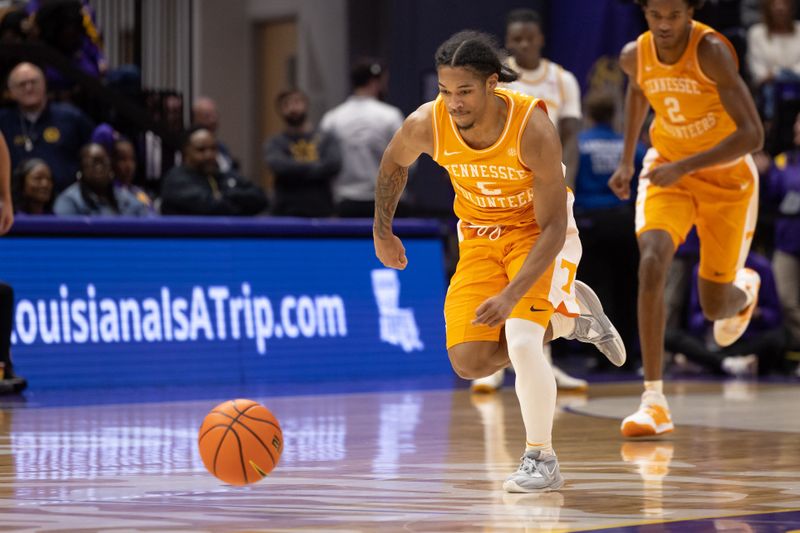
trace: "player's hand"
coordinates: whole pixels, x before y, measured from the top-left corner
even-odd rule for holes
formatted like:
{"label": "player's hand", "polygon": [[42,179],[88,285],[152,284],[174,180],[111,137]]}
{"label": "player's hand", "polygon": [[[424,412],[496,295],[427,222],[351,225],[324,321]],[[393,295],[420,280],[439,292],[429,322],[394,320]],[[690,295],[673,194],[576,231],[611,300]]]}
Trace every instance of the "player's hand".
{"label": "player's hand", "polygon": [[406,268],[408,262],[405,253],[405,249],[400,239],[392,233],[389,237],[384,239],[374,235],[374,244],[377,257],[384,266],[395,269],[402,270]]}
{"label": "player's hand", "polygon": [[668,187],[676,182],[687,173],[683,166],[678,162],[674,162],[661,165],[651,170],[646,174],[642,175],[639,179],[649,179],[652,184],[662,187]]}
{"label": "player's hand", "polygon": [[472,325],[486,325],[491,327],[495,327],[503,324],[510,314],[516,304],[516,300],[501,292],[501,293],[486,300],[476,309],[476,318],[472,321]]}
{"label": "player's hand", "polygon": [[4,235],[11,229],[14,219],[12,202],[11,204],[10,198],[8,201],[4,201],[0,202],[0,235]]}
{"label": "player's hand", "polygon": [[609,180],[608,185],[614,194],[622,200],[626,200],[630,198],[630,185],[634,172],[634,167],[631,165],[619,165]]}

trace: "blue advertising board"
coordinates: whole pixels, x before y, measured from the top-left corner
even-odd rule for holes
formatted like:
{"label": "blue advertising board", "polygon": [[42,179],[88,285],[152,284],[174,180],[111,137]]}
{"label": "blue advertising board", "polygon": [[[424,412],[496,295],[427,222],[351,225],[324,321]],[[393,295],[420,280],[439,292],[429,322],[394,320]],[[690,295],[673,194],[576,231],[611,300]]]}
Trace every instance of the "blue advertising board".
{"label": "blue advertising board", "polygon": [[66,388],[151,385],[283,383],[421,376],[452,373],[445,350],[443,304],[445,290],[441,241],[436,238],[404,238],[410,266],[403,272],[383,268],[375,257],[371,238],[154,237],[19,236],[4,239],[0,248],[0,278],[15,287],[16,305],[12,337],[14,364],[34,388]]}

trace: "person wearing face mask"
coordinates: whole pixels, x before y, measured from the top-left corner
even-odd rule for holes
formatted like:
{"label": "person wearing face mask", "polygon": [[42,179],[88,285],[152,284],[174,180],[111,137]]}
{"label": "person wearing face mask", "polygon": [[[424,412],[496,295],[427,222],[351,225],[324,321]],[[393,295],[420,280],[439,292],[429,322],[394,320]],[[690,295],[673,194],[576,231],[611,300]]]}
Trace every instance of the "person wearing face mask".
{"label": "person wearing face mask", "polygon": [[266,196],[259,186],[232,172],[220,172],[217,162],[217,143],[214,134],[204,126],[193,126],[184,134],[181,146],[183,163],[173,168],[164,176],[161,191],[161,214],[171,215],[252,216],[264,211],[268,205]]}
{"label": "person wearing face mask", "polygon": [[104,147],[95,143],[89,143],[80,150],[80,170],[77,182],[69,187],[57,197],[53,210],[56,215],[107,216],[123,215],[128,216],[145,216],[149,214],[149,208],[125,189],[114,187],[112,167],[110,158]]}
{"label": "person wearing face mask", "polygon": [[273,214],[282,216],[327,217],[334,213],[331,183],[341,168],[341,153],[337,139],[329,133],[318,131],[312,127],[307,118],[309,103],[307,96],[301,90],[291,89],[279,94],[276,101],[278,111],[286,125],[285,130],[266,141],[264,150],[266,163],[275,178],[275,204]]}

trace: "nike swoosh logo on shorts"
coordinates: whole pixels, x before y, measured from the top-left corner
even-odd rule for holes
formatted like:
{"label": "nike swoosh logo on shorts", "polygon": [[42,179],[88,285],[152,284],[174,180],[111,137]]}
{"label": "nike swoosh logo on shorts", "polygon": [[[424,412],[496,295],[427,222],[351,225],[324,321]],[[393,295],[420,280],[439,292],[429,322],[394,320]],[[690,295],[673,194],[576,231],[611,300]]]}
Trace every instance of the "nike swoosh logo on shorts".
{"label": "nike swoosh logo on shorts", "polygon": [[547,311],[547,309],[539,309],[534,307],[536,306],[531,306],[530,309],[531,312],[540,312]]}

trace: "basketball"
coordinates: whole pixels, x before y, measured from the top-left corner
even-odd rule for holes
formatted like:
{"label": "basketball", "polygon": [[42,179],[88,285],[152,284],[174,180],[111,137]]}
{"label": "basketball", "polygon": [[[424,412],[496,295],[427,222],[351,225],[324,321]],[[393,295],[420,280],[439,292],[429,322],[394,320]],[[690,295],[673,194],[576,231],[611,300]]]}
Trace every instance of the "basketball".
{"label": "basketball", "polygon": [[245,399],[229,400],[218,405],[205,417],[199,431],[198,444],[201,458],[208,471],[222,481],[234,485],[245,485],[259,481],[268,475],[277,465],[283,449],[282,431],[276,418],[267,408],[254,401]]}

